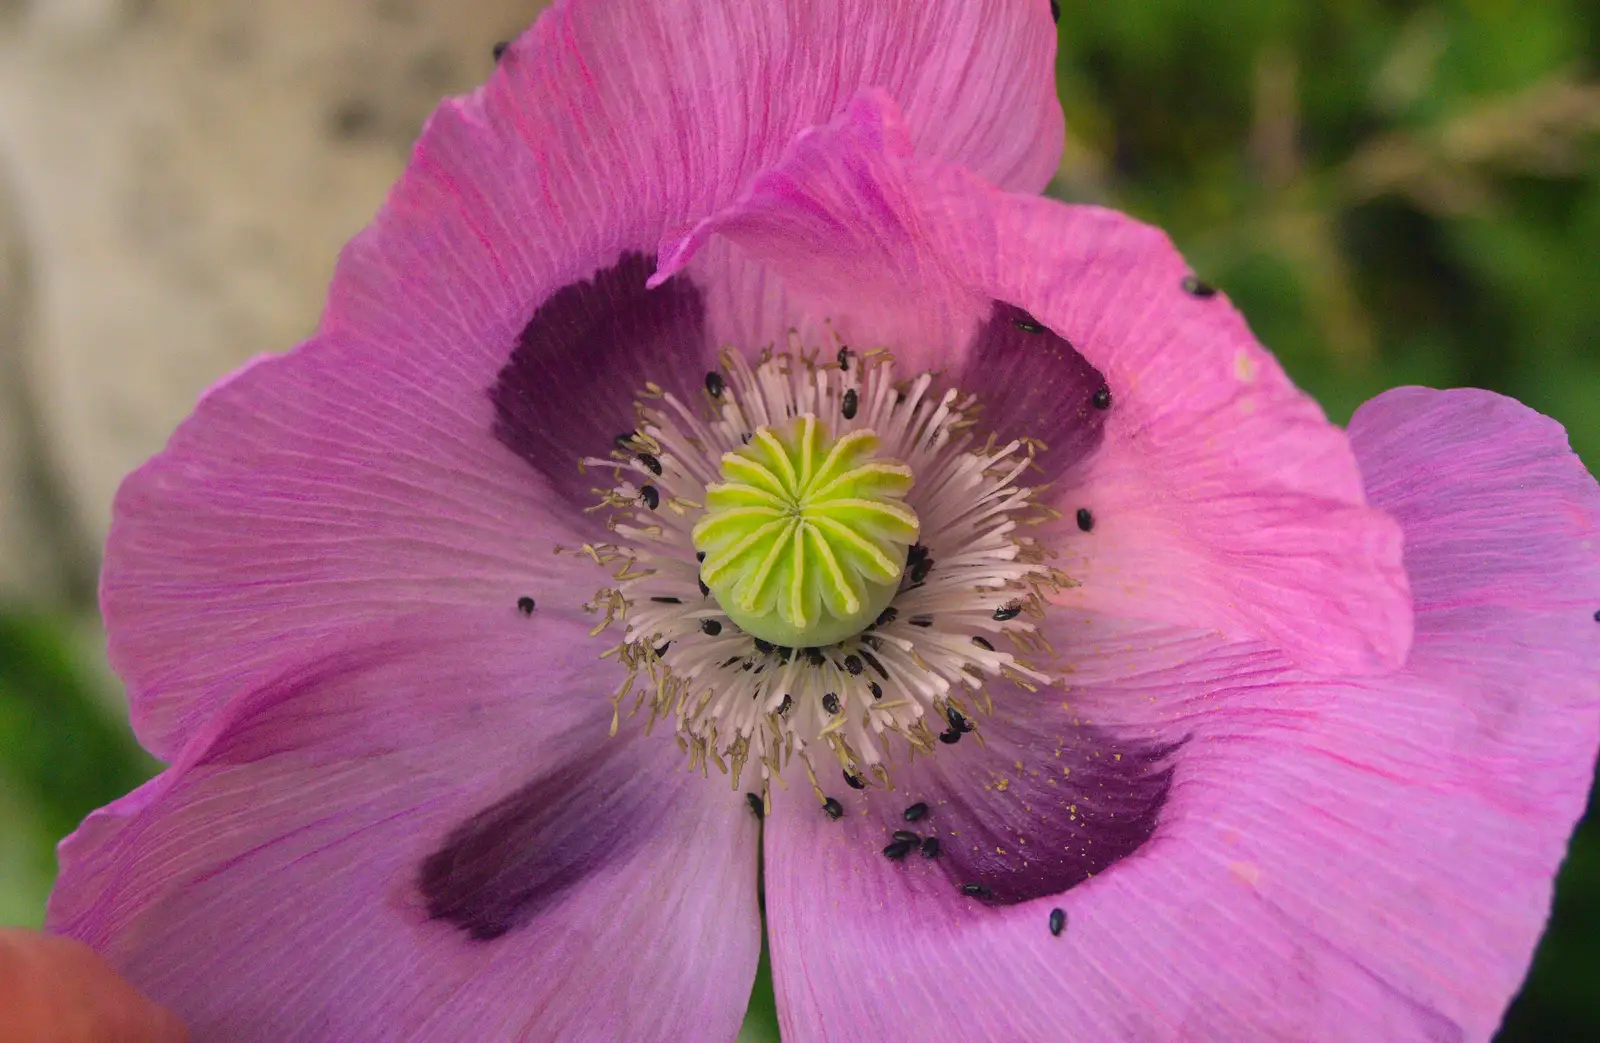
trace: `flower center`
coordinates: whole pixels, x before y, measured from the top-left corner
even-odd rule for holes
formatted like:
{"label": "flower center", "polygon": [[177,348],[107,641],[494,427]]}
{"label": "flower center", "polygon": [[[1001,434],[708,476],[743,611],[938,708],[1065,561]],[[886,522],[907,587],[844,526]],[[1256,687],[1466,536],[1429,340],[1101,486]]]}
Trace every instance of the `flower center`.
{"label": "flower center", "polygon": [[861,428],[834,440],[818,417],[808,413],[783,428],[759,427],[748,444],[721,457],[722,482],[707,487],[705,513],[691,532],[695,548],[706,555],[700,575],[730,619],[745,632],[782,646],[830,645],[860,632],[891,604],[919,529],[918,517],[902,500],[913,483],[911,468],[897,461],[877,458],[878,436]]}
{"label": "flower center", "polygon": [[634,431],[618,437],[610,458],[587,458],[582,465],[610,471],[612,487],[598,490],[617,541],[582,548],[614,577],[588,607],[603,616],[594,633],[621,622],[623,639],[604,654],[621,662],[626,677],[614,695],[614,731],[625,708],[672,720],[693,766],[727,771],[737,788],[748,764],[770,781],[798,757],[818,791],[817,770],[834,763],[853,787],[884,781],[894,760],[957,742],[993,710],[984,684],[999,677],[1029,688],[1052,679],[1028,666],[1021,654],[1044,646],[1034,627],[1052,591],[1071,582],[1046,563],[1046,551],[1021,531],[1024,524],[1055,515],[1017,482],[1031,464],[1035,443],[976,441],[977,401],[953,388],[937,391],[932,373],[897,380],[889,353],[840,350],[833,360],[767,351],[753,364],[732,351],[706,379],[703,401],[688,404],[647,384]]}

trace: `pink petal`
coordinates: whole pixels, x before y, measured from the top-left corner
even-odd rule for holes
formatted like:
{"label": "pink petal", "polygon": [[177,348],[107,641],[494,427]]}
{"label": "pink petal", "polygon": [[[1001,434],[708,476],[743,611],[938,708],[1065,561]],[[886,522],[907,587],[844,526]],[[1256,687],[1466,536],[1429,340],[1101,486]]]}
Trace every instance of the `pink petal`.
{"label": "pink petal", "polygon": [[[549,551],[574,521],[570,502],[589,491],[574,457],[607,452],[610,437],[626,429],[641,376],[672,388],[695,384],[716,345],[695,323],[638,329],[638,315],[684,309],[640,302],[638,285],[664,229],[689,226],[733,198],[802,128],[829,120],[861,86],[878,85],[905,103],[918,153],[969,163],[999,183],[1037,190],[1055,168],[1063,131],[1052,79],[1054,33],[1045,4],[997,0],[953,6],[832,0],[804,5],[709,5],[683,0],[625,5],[594,0],[557,4],[509,49],[486,88],[440,106],[377,220],[345,250],[318,335],[287,358],[261,361],[211,393],[162,454],[128,480],[117,500],[103,589],[113,663],[129,686],[136,730],[149,749],[170,759],[224,699],[294,663],[299,645],[327,632],[415,605],[499,605],[524,594],[576,606],[589,580],[567,579]],[[528,330],[542,305],[593,278],[605,290]],[[595,302],[626,296],[615,323]]]}
{"label": "pink petal", "polygon": [[[1193,297],[1181,288],[1189,270],[1163,234],[1114,213],[995,191],[959,169],[918,159],[889,97],[869,90],[836,122],[800,136],[780,164],[759,178],[747,194],[684,237],[665,242],[658,279],[697,268],[698,252],[726,240],[727,250],[709,255],[707,279],[740,274],[739,265],[758,265],[790,295],[857,343],[890,345],[914,366],[958,369],[957,383],[992,402],[1003,435],[1033,434],[1053,447],[1046,478],[1059,480],[1054,503],[1068,514],[1062,526],[1041,531],[1061,555],[1060,567],[1082,585],[1063,593],[1063,605],[1268,641],[1317,670],[1383,672],[1400,664],[1409,645],[1411,621],[1397,525],[1365,503],[1349,441],[1287,378],[1224,299]],[[1033,342],[994,333],[1017,308],[1035,318],[1042,332]],[[1104,377],[1112,399],[1108,414],[1093,411],[1094,375]],[[1086,509],[1092,535],[1075,518]]]}
{"label": "pink petal", "polygon": [[[827,317],[844,341],[860,346],[890,346],[913,367],[934,368],[969,338],[989,300],[959,280],[921,224],[930,193],[917,176],[911,134],[892,98],[876,89],[860,94],[834,123],[800,133],[779,163],[758,177],[739,201],[702,221],[686,236],[664,242],[655,284],[688,267],[698,283],[711,286],[748,277],[743,269],[751,263],[777,276],[800,313]],[[715,237],[727,238],[734,251],[712,255],[692,268],[688,264]],[[780,329],[756,330],[757,345],[777,338]]]}
{"label": "pink petal", "polygon": [[[843,823],[828,820],[803,793],[775,808],[767,823],[768,909],[774,972],[784,1030],[801,1038],[1488,1040],[1524,974],[1549,907],[1552,880],[1588,791],[1600,730],[1600,678],[1592,668],[1600,630],[1600,491],[1569,450],[1558,425],[1490,393],[1404,390],[1368,403],[1351,424],[1372,501],[1401,520],[1418,607],[1417,642],[1406,670],[1382,681],[1327,681],[1302,674],[1262,647],[1224,645],[1217,637],[1085,619],[1055,629],[1079,665],[1069,692],[1020,707],[992,753],[963,744],[917,763],[896,791],[856,799]],[[945,833],[946,846],[982,843],[962,871],[1015,882],[1039,875],[1034,861],[1071,860],[1111,835],[1104,807],[1138,792],[1144,772],[1119,768],[1118,752],[1183,742],[1169,754],[1174,776],[1147,841],[1068,892],[1019,902],[959,895],[939,860],[892,863],[877,851],[906,803],[926,799],[932,810],[912,828],[931,833],[979,808],[989,822],[1022,824],[1037,808],[1055,815],[1063,761],[1080,771],[1090,721],[1104,744],[1085,826],[1052,819],[1005,841]],[[1048,928],[1052,908],[1064,910],[1066,927],[1058,938]],[[1031,741],[1034,756],[1012,760]]]}
{"label": "pink petal", "polygon": [[269,688],[235,701],[210,721],[174,768],[126,799],[94,815],[62,847],[63,872],[51,902],[49,928],[88,942],[141,990],[180,1013],[198,1040],[381,1039],[730,1038],[737,1031],[755,972],[760,935],[755,883],[757,824],[740,794],[684,770],[684,758],[669,736],[645,737],[637,720],[609,740],[611,671],[602,669],[581,626],[549,619],[441,618],[437,613],[365,629]]}
{"label": "pink petal", "polygon": [[[1234,639],[1260,639],[1285,650],[1298,664],[1319,672],[1382,673],[1403,661],[1410,644],[1412,622],[1398,526],[1366,504],[1349,441],[1287,377],[1223,297],[1195,298],[1181,287],[1189,269],[1163,233],[1108,211],[994,193],[993,223],[958,240],[996,243],[994,254],[952,247],[951,255],[970,262],[969,277],[997,298],[1020,306],[1073,345],[1105,377],[1112,399],[1099,451],[1061,485],[1057,504],[1066,516],[1056,531],[1039,533],[1061,552],[1060,567],[1083,585],[1064,593],[1061,603],[1104,614],[1217,630]],[[991,382],[1051,383],[1074,395],[1079,385],[1035,358],[1017,367],[992,366],[966,375],[981,396]],[[1078,532],[1080,508],[1094,520],[1092,533]],[[1058,408],[1082,408],[1073,396]]]}
{"label": "pink petal", "polygon": [[258,363],[210,391],[162,453],[129,478],[119,491],[100,587],[112,661],[129,685],[134,726],[149,749],[169,758],[222,701],[288,668],[331,633],[424,607],[493,608],[514,617],[519,597],[533,596],[541,611],[573,613],[605,576],[575,557],[552,554],[554,546],[581,542],[537,474],[493,439],[495,409],[482,388],[469,397],[431,379],[429,361],[401,356],[376,369],[365,354],[328,335],[291,357]]}

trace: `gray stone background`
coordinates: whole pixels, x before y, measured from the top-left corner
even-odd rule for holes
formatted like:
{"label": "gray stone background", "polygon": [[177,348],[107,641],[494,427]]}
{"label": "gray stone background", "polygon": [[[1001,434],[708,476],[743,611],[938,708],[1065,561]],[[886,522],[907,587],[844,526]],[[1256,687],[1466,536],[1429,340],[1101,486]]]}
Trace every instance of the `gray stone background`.
{"label": "gray stone background", "polygon": [[470,89],[490,72],[492,46],[531,23],[543,0],[0,0],[0,601],[88,609],[115,488],[124,474],[157,451],[206,386],[255,353],[286,350],[313,329],[338,248],[368,220],[402,167],[421,124],[441,96]]}

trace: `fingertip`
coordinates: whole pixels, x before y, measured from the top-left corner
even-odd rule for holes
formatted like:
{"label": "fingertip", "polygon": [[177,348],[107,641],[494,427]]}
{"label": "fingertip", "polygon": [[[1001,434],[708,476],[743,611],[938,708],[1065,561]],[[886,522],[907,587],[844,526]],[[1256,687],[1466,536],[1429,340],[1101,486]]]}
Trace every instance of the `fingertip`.
{"label": "fingertip", "polygon": [[172,1012],[142,995],[89,946],[70,938],[14,929],[0,929],[0,1007],[8,1016],[0,1019],[0,1043],[187,1043],[189,1036],[183,1022]]}

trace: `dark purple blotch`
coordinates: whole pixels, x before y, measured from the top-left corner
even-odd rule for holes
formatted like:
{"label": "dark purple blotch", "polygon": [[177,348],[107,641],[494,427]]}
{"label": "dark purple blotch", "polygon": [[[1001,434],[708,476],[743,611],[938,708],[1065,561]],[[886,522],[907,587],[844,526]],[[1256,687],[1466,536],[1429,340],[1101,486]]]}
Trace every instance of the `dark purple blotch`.
{"label": "dark purple blotch", "polygon": [[[540,304],[518,337],[489,394],[495,410],[494,436],[542,475],[554,493],[581,511],[598,501],[592,488],[611,485],[610,472],[581,474],[577,462],[584,457],[606,457],[619,431],[632,431],[636,417],[634,404],[649,381],[690,403],[698,401],[701,376],[709,366],[702,295],[685,276],[676,276],[652,291],[644,285],[656,268],[655,259],[633,252],[589,279],[565,286]],[[604,518],[572,512],[575,523],[588,528],[603,527]]]}
{"label": "dark purple blotch", "polygon": [[649,800],[638,774],[607,764],[613,754],[607,753],[534,780],[461,822],[420,865],[417,882],[430,918],[447,922],[475,941],[491,941],[527,924],[592,873],[613,860],[624,859],[647,837],[653,815],[643,810]]}
{"label": "dark purple blotch", "polygon": [[971,744],[932,757],[943,784],[930,779],[927,791],[914,794],[937,808],[939,833],[944,837],[939,866],[953,885],[976,883],[987,889],[986,903],[1008,905],[1062,893],[1135,853],[1153,835],[1170,792],[1177,746],[1123,739],[1095,726],[1074,726],[1054,740],[1045,731],[1028,737],[1023,748],[1001,739],[987,749]]}
{"label": "dark purple blotch", "polygon": [[980,397],[981,421],[1003,441],[1031,435],[1047,446],[1035,459],[1043,472],[1025,479],[1031,484],[1052,481],[1091,455],[1101,444],[1107,413],[1093,407],[1093,396],[1107,381],[1068,341],[1019,308],[997,300],[973,342],[957,386]]}

